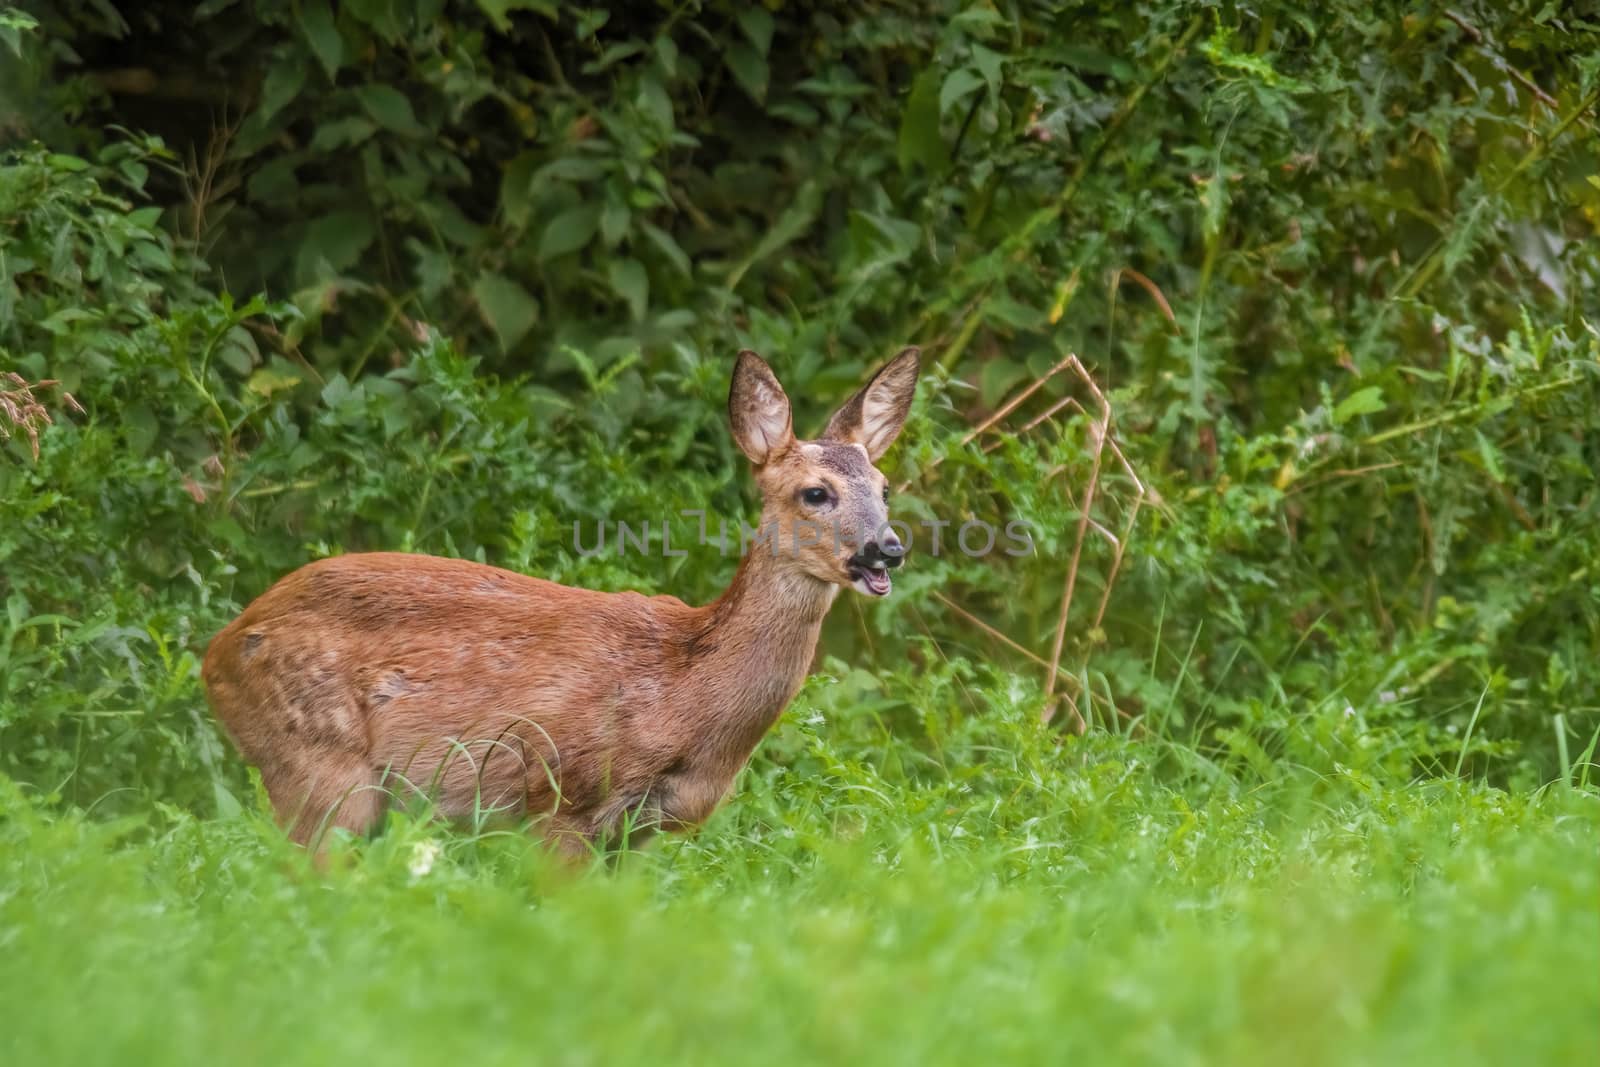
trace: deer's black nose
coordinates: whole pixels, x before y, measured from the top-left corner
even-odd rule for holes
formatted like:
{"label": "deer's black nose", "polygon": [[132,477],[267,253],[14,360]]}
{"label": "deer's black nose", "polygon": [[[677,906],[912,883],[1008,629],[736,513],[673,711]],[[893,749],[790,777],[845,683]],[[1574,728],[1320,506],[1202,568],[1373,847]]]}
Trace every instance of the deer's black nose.
{"label": "deer's black nose", "polygon": [[885,530],[877,540],[867,543],[850,561],[857,566],[870,567],[880,563],[885,567],[890,568],[899,567],[907,550],[892,530]]}

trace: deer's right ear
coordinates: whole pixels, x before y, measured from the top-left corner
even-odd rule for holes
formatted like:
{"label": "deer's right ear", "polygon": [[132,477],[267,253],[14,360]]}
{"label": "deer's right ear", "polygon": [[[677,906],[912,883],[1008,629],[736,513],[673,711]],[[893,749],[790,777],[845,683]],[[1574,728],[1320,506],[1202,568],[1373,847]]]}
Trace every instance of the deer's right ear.
{"label": "deer's right ear", "polygon": [[769,366],[753,351],[743,350],[739,353],[733,374],[729,397],[729,417],[734,440],[743,453],[756,465],[761,465],[788,448],[793,441],[791,408],[788,398]]}

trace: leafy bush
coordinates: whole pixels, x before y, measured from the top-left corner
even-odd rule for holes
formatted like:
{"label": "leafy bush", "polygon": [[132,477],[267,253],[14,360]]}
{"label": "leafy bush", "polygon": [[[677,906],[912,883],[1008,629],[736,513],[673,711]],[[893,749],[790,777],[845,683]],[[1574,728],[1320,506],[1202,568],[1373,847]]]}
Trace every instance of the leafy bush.
{"label": "leafy bush", "polygon": [[[1600,83],[1594,27],[1525,2],[1420,13],[1395,5],[1016,4],[1014,12],[941,3],[571,11],[534,3],[109,3],[38,5],[36,47],[4,76],[16,126],[43,140],[0,164],[0,371],[59,381],[88,411],[47,428],[37,464],[14,438],[0,467],[0,581],[7,607],[0,688],[0,771],[87,804],[125,788],[193,805],[231,804],[241,781],[206,719],[193,668],[209,634],[278,575],[320,553],[384,546],[473,556],[572,582],[711,596],[732,565],[704,549],[684,559],[579,555],[571,523],[674,516],[685,507],[748,518],[749,493],[721,423],[729,354],[742,343],[771,354],[808,425],[900,342],[922,342],[933,364],[895,463],[907,517],[1028,519],[1040,552],[1028,558],[919,557],[893,602],[836,610],[826,648],[839,665],[804,694],[801,711],[864,699],[905,748],[863,732],[853,757],[883,765],[932,753],[961,720],[1036,714],[1049,655],[1069,569],[1081,587],[1065,637],[1069,692],[1096,728],[1174,740],[1172,762],[1270,777],[1293,763],[1392,774],[1476,772],[1528,783],[1576,776],[1600,726],[1596,482],[1600,410],[1600,197],[1592,109]],[[1092,622],[1114,558],[1098,536],[1070,563],[1095,437],[1069,407],[1029,432],[967,432],[1072,351],[1081,353],[1113,401],[1116,438],[1149,489],[1103,620]],[[1111,530],[1137,499],[1131,480],[1108,467],[1093,515]],[[1058,374],[1001,426],[1021,426],[1083,390]],[[864,691],[857,660],[894,681]]]}

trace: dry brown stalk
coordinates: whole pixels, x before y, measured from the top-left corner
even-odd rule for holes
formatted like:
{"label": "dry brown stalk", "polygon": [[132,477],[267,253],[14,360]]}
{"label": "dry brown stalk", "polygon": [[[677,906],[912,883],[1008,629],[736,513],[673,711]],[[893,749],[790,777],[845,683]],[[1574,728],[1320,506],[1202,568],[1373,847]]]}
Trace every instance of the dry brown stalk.
{"label": "dry brown stalk", "polygon": [[[1063,581],[1063,590],[1049,658],[1041,657],[941,594],[934,594],[952,613],[1046,670],[1045,704],[1040,716],[1049,723],[1062,703],[1069,711],[1068,728],[1080,734],[1086,729],[1085,721],[1072,695],[1057,691],[1058,680],[1064,677],[1077,684],[1076,677],[1061,666],[1084,543],[1091,531],[1112,545],[1111,564],[1089,630],[1100,628],[1141,507],[1151,494],[1112,434],[1113,412],[1111,404],[1077,356],[1070,353],[1042,375],[1034,379],[961,438],[957,447],[963,447],[992,430],[1015,438],[1055,420],[1063,411],[1074,410],[1092,421],[1088,434],[1091,450],[1090,473],[1080,501],[1074,501],[1070,485],[1064,488],[1069,505],[1075,504],[1079,517],[1073,547]],[[1061,398],[1014,430],[1006,429],[1003,423],[1050,380],[1069,370],[1082,383],[1097,411],[1093,414],[1074,397]],[[1116,533],[1093,517],[1095,502],[1103,497],[1100,486],[1106,452],[1134,488],[1134,496]],[[926,466],[919,476],[925,476],[941,464],[943,456]],[[1067,469],[1062,465],[1047,471],[1046,481]],[[1003,441],[982,445],[982,452],[994,451]]]}

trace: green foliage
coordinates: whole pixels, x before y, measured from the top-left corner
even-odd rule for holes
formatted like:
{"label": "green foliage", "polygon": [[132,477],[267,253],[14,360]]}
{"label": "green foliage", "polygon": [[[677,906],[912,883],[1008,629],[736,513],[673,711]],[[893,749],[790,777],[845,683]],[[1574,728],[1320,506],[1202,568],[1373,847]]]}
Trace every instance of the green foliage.
{"label": "green foliage", "polygon": [[[7,1062],[314,1060],[386,1046],[409,1061],[541,1047],[599,1059],[1106,1059],[1567,1062],[1594,1044],[1594,757],[1600,734],[1600,136],[1600,26],[1555,4],[1063,2],[568,6],[534,0],[64,0],[1,7],[0,212],[0,939],[0,998],[36,1006],[0,1039]],[[747,344],[772,358],[808,431],[882,358],[913,341],[929,364],[910,423],[888,461],[900,518],[951,521],[937,555],[923,525],[889,602],[840,598],[815,673],[709,827],[567,881],[523,838],[396,815],[373,841],[339,843],[332,874],[307,878],[205,711],[196,668],[210,635],[279,576],[318,555],[383,547],[472,557],[573,584],[711,598],[733,570],[685,508],[732,528],[755,504],[723,419],[731,352]],[[969,557],[951,547],[964,518],[1031,523],[1035,554]],[[1043,721],[1045,672],[1070,574],[1061,685],[1090,726],[1081,738]],[[651,555],[580,552],[573,525],[650,520]],[[1148,492],[1096,445],[1096,397],[1056,366],[1077,351],[1111,401],[1113,436]],[[1120,566],[1104,536],[1074,547],[1083,515],[1118,536],[1137,505]],[[341,1013],[305,1012],[306,960]],[[974,429],[1032,384],[1031,397],[995,430]]]}
{"label": "green foliage", "polygon": [[[239,788],[203,713],[193,667],[208,634],[277,576],[319,553],[385,546],[473,556],[573,582],[712,596],[730,565],[710,550],[679,559],[578,555],[570,526],[703,509],[734,522],[750,505],[720,419],[728,351],[745,342],[773,355],[808,424],[898,342],[921,340],[935,360],[896,463],[906,518],[1027,519],[1040,551],[1025,559],[921,553],[894,602],[840,610],[827,647],[848,660],[915,663],[901,706],[956,699],[966,715],[989,715],[994,697],[958,684],[937,697],[920,686],[929,664],[981,662],[1036,673],[950,603],[1042,654],[1050,647],[1078,517],[1073,497],[1093,476],[1088,425],[1064,415],[1026,435],[955,444],[967,426],[1075,348],[1112,389],[1118,439],[1152,490],[1103,621],[1090,624],[1112,557],[1091,537],[1064,649],[1084,712],[1102,728],[1185,741],[1203,758],[1270,777],[1275,760],[1407,774],[1463,770],[1528,783],[1573,776],[1600,719],[1597,504],[1596,191],[1594,29],[1517,7],[1401,17],[1359,6],[1189,9],[1175,4],[978,7],[564,11],[545,4],[321,4],[260,1],[200,5],[67,3],[8,21],[42,45],[21,119],[54,144],[10,157],[0,174],[0,369],[61,382],[89,411],[56,420],[34,465],[16,439],[0,472],[7,664],[0,718],[0,769],[87,803],[120,788],[193,801]],[[65,107],[159,129],[169,142],[58,126]],[[1127,513],[1133,484],[1108,468],[1097,505]],[[1012,426],[1073,387],[1051,379]]]}

